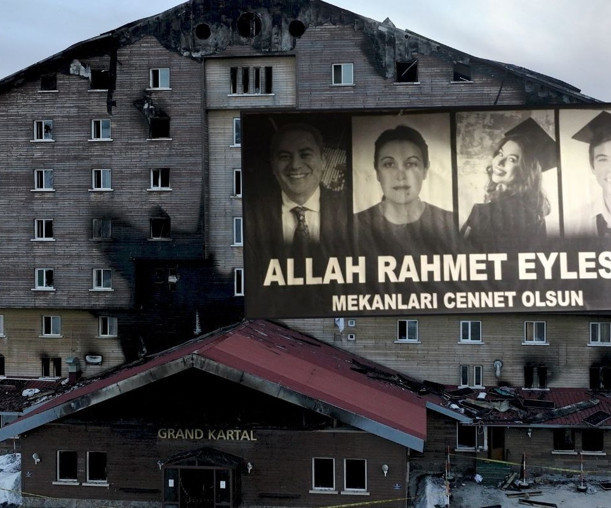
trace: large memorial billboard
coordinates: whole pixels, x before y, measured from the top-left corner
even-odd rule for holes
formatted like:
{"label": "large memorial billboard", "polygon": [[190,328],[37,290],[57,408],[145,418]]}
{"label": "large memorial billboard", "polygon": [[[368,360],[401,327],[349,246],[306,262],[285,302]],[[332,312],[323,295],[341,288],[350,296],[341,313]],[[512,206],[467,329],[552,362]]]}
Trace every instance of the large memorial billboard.
{"label": "large memorial billboard", "polygon": [[611,308],[611,177],[611,112],[592,108],[556,107],[543,109],[492,109],[362,112],[255,113],[242,115],[242,154],[246,314],[250,317],[282,318],[481,312],[548,312],[605,311]]}

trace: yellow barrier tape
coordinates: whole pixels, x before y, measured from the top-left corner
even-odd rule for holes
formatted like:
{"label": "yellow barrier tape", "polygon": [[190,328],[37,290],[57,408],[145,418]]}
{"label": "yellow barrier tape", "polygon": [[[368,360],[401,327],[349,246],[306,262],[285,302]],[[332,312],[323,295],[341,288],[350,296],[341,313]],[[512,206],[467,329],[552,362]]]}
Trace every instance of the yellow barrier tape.
{"label": "yellow barrier tape", "polygon": [[411,498],[403,497],[398,498],[388,499],[383,500],[355,503],[336,505],[330,505],[323,508],[350,508],[360,506],[369,506],[381,504],[386,503],[393,503],[399,501],[403,502]]}

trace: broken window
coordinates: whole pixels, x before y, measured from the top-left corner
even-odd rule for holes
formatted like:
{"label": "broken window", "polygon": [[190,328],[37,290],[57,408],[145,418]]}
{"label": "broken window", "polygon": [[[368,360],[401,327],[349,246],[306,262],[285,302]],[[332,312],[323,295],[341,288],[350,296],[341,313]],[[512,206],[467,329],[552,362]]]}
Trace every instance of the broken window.
{"label": "broken window", "polygon": [[166,138],[170,138],[170,117],[150,117],[150,123],[149,138],[152,139]]}
{"label": "broken window", "polygon": [[402,83],[419,83],[418,72],[418,61],[419,60],[415,59],[407,61],[399,62],[396,63],[396,71],[397,76],[396,78],[397,82]]}
{"label": "broken window", "polygon": [[58,450],[57,455],[57,480],[65,482],[75,482],[78,480],[77,473],[77,451]]}
{"label": "broken window", "polygon": [[241,197],[242,195],[242,172],[240,168],[235,168],[233,172],[233,196],[236,197]]}
{"label": "broken window", "polygon": [[247,12],[240,15],[238,19],[237,24],[238,33],[243,37],[253,37],[259,34],[261,30],[262,26],[261,20],[257,14],[251,12]]}
{"label": "broken window", "polygon": [[547,369],[546,365],[542,364],[528,364],[524,366],[524,388],[533,389],[543,389],[547,388]]}
{"label": "broken window", "polygon": [[93,218],[92,221],[92,239],[106,239],[111,238],[112,232],[112,223],[111,219],[103,218]]}
{"label": "broken window", "polygon": [[418,342],[418,320],[397,320],[397,341],[407,341]]}
{"label": "broken window", "polygon": [[464,387],[483,387],[483,365],[459,365],[459,386]]}
{"label": "broken window", "polygon": [[150,172],[150,190],[170,190],[170,168],[152,168]]}
{"label": "broken window", "polygon": [[108,70],[95,70],[91,69],[90,86],[90,90],[109,90],[110,79]]}
{"label": "broken window", "polygon": [[50,74],[45,74],[41,76],[40,87],[40,91],[57,91],[57,76],[55,72]]}
{"label": "broken window", "polygon": [[108,290],[112,289],[112,271],[109,269],[93,269],[93,290]]}
{"label": "broken window", "polygon": [[244,287],[243,268],[234,268],[234,296],[244,296]]}
{"label": "broken window", "polygon": [[458,82],[471,82],[471,67],[467,64],[456,62],[453,69],[453,81]]}
{"label": "broken window", "polygon": [[457,423],[456,426],[456,446],[457,450],[469,451],[480,450],[487,450],[487,428],[484,426],[470,426]]}
{"label": "broken window", "polygon": [[154,68],[150,70],[150,88],[159,89],[170,89],[170,68]]}
{"label": "broken window", "polygon": [[538,343],[542,344],[546,343],[546,323],[543,321],[525,321],[524,326],[524,343],[531,344]]}
{"label": "broken window", "polygon": [[100,316],[98,319],[98,335],[101,337],[116,337],[118,329],[118,321],[116,317],[108,316]]}
{"label": "broken window", "polygon": [[6,375],[5,366],[5,357],[2,355],[0,355],[0,376],[4,376]]}
{"label": "broken window", "polygon": [[233,118],[233,146],[240,146],[241,144],[241,135],[240,122],[240,118]]}
{"label": "broken window", "polygon": [[313,490],[335,490],[335,459],[331,458],[312,458],[312,486]]}
{"label": "broken window", "polygon": [[481,342],[481,321],[460,321],[460,342]]}
{"label": "broken window", "polygon": [[46,290],[54,288],[54,270],[51,268],[37,268],[35,271],[35,288],[38,289],[46,289]]}
{"label": "broken window", "polygon": [[211,30],[209,25],[204,23],[197,25],[195,31],[196,37],[201,40],[207,40],[211,35]]}
{"label": "broken window", "polygon": [[595,390],[611,390],[611,365],[594,365],[590,367],[590,389]]}
{"label": "broken window", "polygon": [[367,461],[364,459],[344,459],[344,490],[348,490],[367,491]]}
{"label": "broken window", "polygon": [[150,239],[169,239],[171,234],[171,221],[169,217],[156,217],[150,219]]}
{"label": "broken window", "polygon": [[87,454],[87,482],[92,483],[107,483],[107,452],[95,452],[89,451]]}
{"label": "broken window", "polygon": [[583,429],[582,432],[582,450],[585,452],[604,452],[604,431],[601,429]]}
{"label": "broken window", "polygon": [[233,246],[239,246],[243,245],[243,236],[242,217],[233,217]]}
{"label": "broken window", "polygon": [[575,451],[575,431],[572,429],[553,429],[553,451]]}
{"label": "broken window", "polygon": [[292,20],[289,24],[289,32],[291,36],[299,38],[300,37],[305,33],[306,28],[303,22],[302,22],[298,20]]}
{"label": "broken window", "polygon": [[353,63],[341,63],[339,64],[332,64],[332,85],[354,85],[353,74]]}
{"label": "broken window", "polygon": [[101,191],[99,190],[107,191],[112,190],[111,181],[111,169],[92,169],[92,190]]}
{"label": "broken window", "polygon": [[34,172],[34,189],[41,191],[48,191],[53,190],[53,169],[35,169]]}
{"label": "broken window", "polygon": [[35,219],[34,224],[34,240],[53,240],[53,219]]}
{"label": "broken window", "polygon": [[273,69],[270,65],[265,67],[230,67],[230,94],[247,94],[252,95],[269,94],[273,94]]}
{"label": "broken window", "polygon": [[33,136],[35,141],[53,141],[53,120],[35,120],[34,123],[34,129]]}
{"label": "broken window", "polygon": [[61,316],[42,316],[42,321],[41,336],[61,336]]}
{"label": "broken window", "polygon": [[590,322],[590,344],[607,344],[611,345],[611,323],[607,322]]}
{"label": "broken window", "polygon": [[41,360],[41,377],[61,377],[61,358],[53,358],[43,357]]}
{"label": "broken window", "polygon": [[111,119],[93,119],[91,126],[91,140],[111,140]]}

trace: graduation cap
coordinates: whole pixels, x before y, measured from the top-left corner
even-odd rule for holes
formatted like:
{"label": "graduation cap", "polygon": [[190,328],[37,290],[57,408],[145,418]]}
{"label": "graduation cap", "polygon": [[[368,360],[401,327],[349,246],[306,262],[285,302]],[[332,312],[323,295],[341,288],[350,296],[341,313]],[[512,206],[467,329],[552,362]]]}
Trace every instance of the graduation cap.
{"label": "graduation cap", "polygon": [[603,111],[589,122],[580,130],[572,136],[573,139],[596,146],[604,140],[608,140],[611,139],[611,114],[605,111]]}
{"label": "graduation cap", "polygon": [[505,133],[505,137],[510,137],[518,136],[525,139],[525,142],[532,151],[540,164],[542,172],[557,166],[557,158],[556,143],[552,137],[545,131],[531,116],[519,124]]}

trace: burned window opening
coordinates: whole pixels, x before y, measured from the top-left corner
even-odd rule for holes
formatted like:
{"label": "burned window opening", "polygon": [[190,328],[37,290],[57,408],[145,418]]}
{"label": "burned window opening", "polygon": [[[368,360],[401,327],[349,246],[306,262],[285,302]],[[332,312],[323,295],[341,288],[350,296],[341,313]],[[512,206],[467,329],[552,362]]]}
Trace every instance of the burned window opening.
{"label": "burned window opening", "polygon": [[230,67],[230,94],[237,95],[250,95],[273,94],[273,69],[271,66],[261,67],[257,66],[255,67]]}
{"label": "burned window opening", "polygon": [[149,139],[170,138],[170,117],[160,108],[154,102],[150,93],[146,92],[143,97],[144,98],[134,101],[133,105],[144,115],[149,125]]}
{"label": "burned window opening", "polygon": [[582,450],[585,452],[600,452],[604,451],[604,431],[601,429],[583,429],[582,432]]}
{"label": "burned window opening", "polygon": [[314,490],[334,490],[335,486],[335,459],[331,458],[312,458],[312,470],[313,476],[312,481],[313,485],[312,486]]}
{"label": "burned window opening", "polygon": [[249,13],[244,13],[238,18],[237,25],[237,29],[240,36],[249,38],[257,36],[261,32],[262,24],[260,19],[258,15],[254,13],[248,12]]}
{"label": "burned window opening", "polygon": [[61,358],[57,358],[43,357],[41,360],[41,373],[42,377],[61,377],[62,372],[61,365]]}
{"label": "burned window opening", "polygon": [[471,70],[470,65],[456,62],[454,65],[453,72],[453,81],[459,82],[463,81],[464,82],[471,82]]}
{"label": "burned window opening", "polygon": [[111,219],[103,218],[93,218],[92,221],[92,239],[107,239],[111,238],[112,232],[112,223]]}
{"label": "burned window opening", "polygon": [[553,450],[558,451],[575,451],[575,430],[566,428],[568,429],[553,429]]}
{"label": "burned window opening", "polygon": [[402,62],[396,62],[397,82],[404,83],[418,83],[418,59],[413,59],[413,60]]}
{"label": "burned window opening", "polygon": [[204,23],[197,25],[195,31],[196,37],[201,40],[206,40],[210,38],[211,34],[211,30],[209,25]]}
{"label": "burned window opening", "polygon": [[524,388],[531,389],[547,389],[547,367],[543,364],[526,364],[524,367]]}
{"label": "burned window opening", "polygon": [[590,367],[590,389],[597,391],[599,390],[606,391],[611,390],[611,365],[605,365],[595,364]]}
{"label": "burned window opening", "polygon": [[171,221],[169,217],[158,217],[150,219],[150,239],[169,239],[171,232]]}
{"label": "burned window opening", "polygon": [[345,473],[345,479],[344,488],[347,490],[367,491],[367,463],[366,459],[345,459],[344,463]]}
{"label": "burned window opening", "polygon": [[57,91],[57,76],[56,72],[51,74],[45,74],[41,76],[40,87],[40,91]]}
{"label": "burned window opening", "polygon": [[170,118],[166,117],[156,117],[149,120],[149,138],[152,139],[166,138],[170,138]]}
{"label": "burned window opening", "polygon": [[107,456],[106,452],[93,452],[89,451],[87,455],[87,482],[96,482],[105,483],[107,480]]}
{"label": "burned window opening", "polygon": [[59,450],[57,458],[58,462],[57,465],[57,481],[77,481],[78,477],[77,476],[77,451],[65,451]]}
{"label": "burned window opening", "polygon": [[289,32],[291,36],[298,38],[302,36],[305,33],[306,27],[304,23],[298,20],[294,20],[289,23]]}
{"label": "burned window opening", "polygon": [[90,90],[108,90],[110,87],[110,74],[108,70],[96,70],[92,69],[90,79]]}
{"label": "burned window opening", "polygon": [[0,376],[4,376],[6,375],[5,364],[5,356],[0,354]]}

